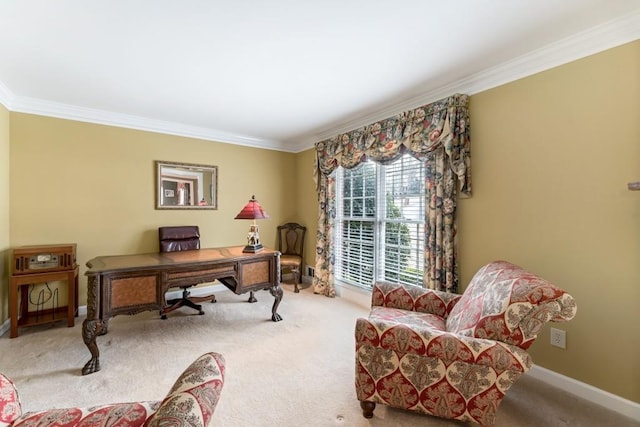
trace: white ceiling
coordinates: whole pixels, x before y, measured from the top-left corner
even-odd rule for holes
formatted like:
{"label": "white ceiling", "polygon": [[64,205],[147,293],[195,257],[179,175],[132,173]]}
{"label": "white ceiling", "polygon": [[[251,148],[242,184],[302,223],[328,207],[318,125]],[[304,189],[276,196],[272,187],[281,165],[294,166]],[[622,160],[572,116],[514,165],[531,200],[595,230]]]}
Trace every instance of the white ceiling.
{"label": "white ceiling", "polygon": [[293,152],[309,148],[315,142],[458,92],[471,94],[640,38],[640,0],[273,0],[269,1],[251,0],[0,0],[0,102],[10,110],[93,122]]}

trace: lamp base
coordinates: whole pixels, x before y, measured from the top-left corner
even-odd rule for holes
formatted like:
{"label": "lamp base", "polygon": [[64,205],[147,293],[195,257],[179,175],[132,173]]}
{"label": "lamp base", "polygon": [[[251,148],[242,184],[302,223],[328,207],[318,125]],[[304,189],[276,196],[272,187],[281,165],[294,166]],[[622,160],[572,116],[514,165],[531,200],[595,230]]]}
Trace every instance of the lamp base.
{"label": "lamp base", "polygon": [[258,244],[254,245],[248,245],[244,247],[243,252],[244,253],[255,253],[259,252],[263,250],[263,245],[261,244]]}

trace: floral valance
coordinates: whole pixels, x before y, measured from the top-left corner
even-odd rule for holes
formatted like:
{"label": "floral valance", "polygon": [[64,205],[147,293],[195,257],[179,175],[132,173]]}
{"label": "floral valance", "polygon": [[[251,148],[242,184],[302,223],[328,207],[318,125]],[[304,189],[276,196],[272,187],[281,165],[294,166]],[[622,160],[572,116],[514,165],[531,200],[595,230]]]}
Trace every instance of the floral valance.
{"label": "floral valance", "polygon": [[316,143],[316,182],[319,186],[318,174],[328,176],[339,166],[351,168],[366,160],[371,160],[384,163],[393,161],[404,153],[408,153],[421,160],[440,148],[444,148],[449,165],[458,178],[460,194],[468,197],[471,192],[468,101],[468,95],[457,94],[421,107],[406,111],[394,116],[320,142]]}

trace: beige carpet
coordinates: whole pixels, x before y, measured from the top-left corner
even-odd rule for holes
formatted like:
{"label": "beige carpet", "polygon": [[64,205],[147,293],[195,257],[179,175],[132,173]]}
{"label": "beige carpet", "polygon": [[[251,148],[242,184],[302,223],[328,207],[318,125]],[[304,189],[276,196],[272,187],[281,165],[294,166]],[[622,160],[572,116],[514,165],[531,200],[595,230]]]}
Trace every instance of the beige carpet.
{"label": "beige carpet", "polygon": [[[354,389],[354,325],[356,317],[367,315],[367,309],[338,298],[331,299],[313,294],[309,287],[295,295],[292,285],[284,285],[284,299],[278,310],[285,320],[275,323],[270,320],[273,297],[267,292],[257,292],[258,304],[247,304],[248,294],[239,296],[225,290],[217,294],[218,303],[204,303],[206,315],[200,316],[185,308],[170,314],[168,320],[160,320],[156,312],[147,312],[132,316],[119,316],[111,320],[108,334],[98,338],[102,371],[83,377],[80,370],[90,355],[81,338],[82,317],[78,318],[73,329],[62,323],[20,329],[20,337],[11,340],[6,332],[0,339],[0,371],[16,381],[25,411],[56,407],[83,406],[114,402],[162,399],[183,369],[200,354],[209,351],[221,352],[227,360],[227,380],[211,425],[228,427],[349,426],[399,427],[412,426],[460,426],[464,424],[394,409],[378,405],[373,419],[367,420],[362,417]],[[525,376],[509,391],[498,412],[497,426],[610,426],[623,427],[640,425],[633,421]]]}

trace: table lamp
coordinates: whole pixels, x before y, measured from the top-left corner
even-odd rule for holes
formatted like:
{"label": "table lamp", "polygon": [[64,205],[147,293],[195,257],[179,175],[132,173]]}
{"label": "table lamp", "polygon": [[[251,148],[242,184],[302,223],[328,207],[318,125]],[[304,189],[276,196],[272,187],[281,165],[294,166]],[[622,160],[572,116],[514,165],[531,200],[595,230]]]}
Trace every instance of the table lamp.
{"label": "table lamp", "polygon": [[235,219],[248,219],[253,220],[253,224],[250,226],[250,230],[247,236],[247,244],[243,250],[246,253],[255,253],[262,250],[263,246],[260,242],[258,227],[256,223],[256,219],[268,219],[269,216],[263,209],[253,195],[250,200],[236,216]]}

